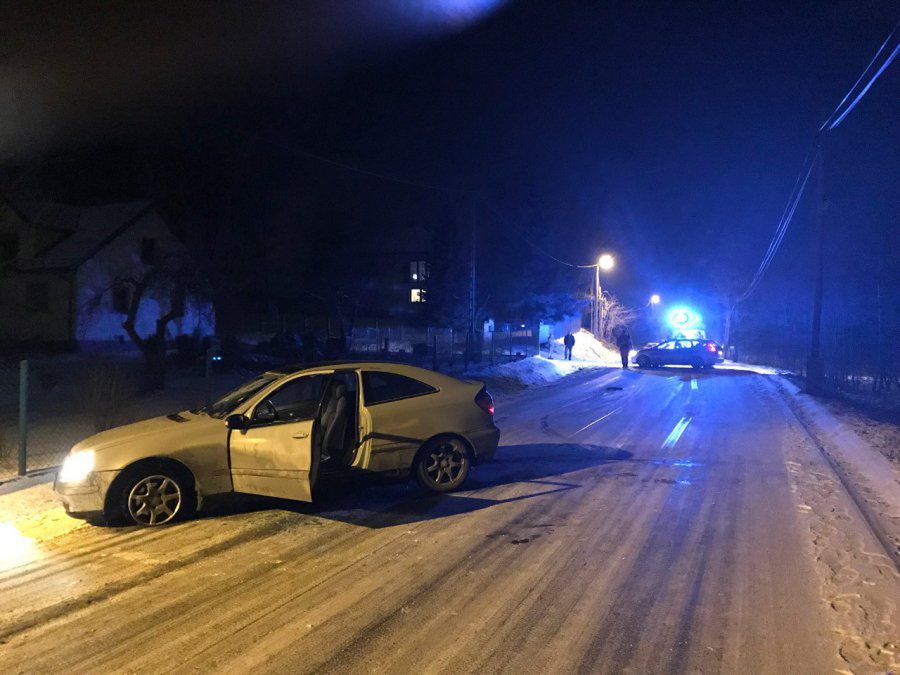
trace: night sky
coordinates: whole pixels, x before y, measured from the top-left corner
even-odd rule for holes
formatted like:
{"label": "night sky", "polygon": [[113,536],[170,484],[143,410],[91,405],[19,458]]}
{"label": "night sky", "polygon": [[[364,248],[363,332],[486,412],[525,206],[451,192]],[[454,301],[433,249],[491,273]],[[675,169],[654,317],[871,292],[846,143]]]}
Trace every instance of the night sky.
{"label": "night sky", "polygon": [[[475,208],[484,251],[522,251],[522,242],[576,264],[591,263],[602,249],[614,252],[620,264],[606,285],[631,304],[642,304],[651,292],[714,306],[706,294],[719,270],[750,281],[820,124],[847,91],[899,17],[893,2],[455,2],[444,0],[424,10],[414,2],[275,3],[250,10],[246,3],[211,3],[182,9],[181,3],[23,3],[0,14],[6,37],[0,57],[0,154],[7,180],[73,202],[150,196],[193,213],[208,237],[219,228],[255,239],[262,228],[291,236],[322,223],[342,223],[343,231],[462,218]],[[895,64],[826,143],[826,182],[835,249],[848,256],[838,270],[852,276],[873,246],[896,243],[900,136],[896,103],[900,98],[900,76]],[[806,199],[760,294],[777,294],[780,281],[803,293],[813,217]],[[309,153],[374,172],[452,190],[405,186],[312,159]],[[548,275],[581,275],[544,257]]]}

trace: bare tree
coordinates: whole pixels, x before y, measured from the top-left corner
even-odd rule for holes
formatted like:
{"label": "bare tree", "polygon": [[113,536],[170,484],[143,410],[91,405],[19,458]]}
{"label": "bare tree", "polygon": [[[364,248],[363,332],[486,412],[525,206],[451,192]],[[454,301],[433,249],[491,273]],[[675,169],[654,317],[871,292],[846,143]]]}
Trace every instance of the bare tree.
{"label": "bare tree", "polygon": [[[100,307],[104,296],[120,293],[125,300],[123,328],[143,357],[143,371],[141,381],[141,390],[162,389],[165,385],[166,364],[165,359],[168,330],[171,323],[185,315],[186,303],[193,301],[198,307],[209,295],[207,284],[197,266],[179,243],[161,249],[151,262],[124,259],[104,269],[101,282],[95,284],[88,298],[85,309],[89,312]],[[153,306],[158,307],[158,315],[153,318],[150,331],[140,325],[146,322],[146,313]]]}
{"label": "bare tree", "polygon": [[604,292],[601,297],[601,332],[600,339],[606,342],[613,342],[615,334],[621,329],[627,327],[633,323],[636,317],[636,312],[632,309],[625,306],[616,298],[610,294]]}

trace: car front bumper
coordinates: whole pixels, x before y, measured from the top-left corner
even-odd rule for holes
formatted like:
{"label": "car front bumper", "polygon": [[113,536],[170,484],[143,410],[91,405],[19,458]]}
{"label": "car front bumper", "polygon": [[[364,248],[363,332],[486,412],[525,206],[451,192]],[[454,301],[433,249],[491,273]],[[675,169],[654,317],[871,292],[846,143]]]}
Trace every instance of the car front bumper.
{"label": "car front bumper", "polygon": [[489,461],[494,457],[499,444],[500,434],[500,430],[492,424],[490,427],[486,427],[471,431],[466,434],[474,449],[475,453],[475,463],[477,464]]}
{"label": "car front bumper", "polygon": [[66,511],[70,515],[77,517],[100,514],[104,512],[106,493],[112,481],[119,472],[115,471],[91,472],[84,480],[71,483],[60,482],[59,477],[55,479],[53,489],[62,502]]}

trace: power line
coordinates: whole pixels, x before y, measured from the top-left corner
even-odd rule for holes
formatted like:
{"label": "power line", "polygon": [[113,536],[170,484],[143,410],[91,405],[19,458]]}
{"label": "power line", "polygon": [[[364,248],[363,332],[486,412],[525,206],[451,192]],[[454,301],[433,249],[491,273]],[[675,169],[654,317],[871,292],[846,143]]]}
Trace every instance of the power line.
{"label": "power line", "polygon": [[819,156],[818,148],[807,160],[796,181],[787,205],[784,211],[768,248],[747,290],[738,298],[737,302],[741,302],[752,294],[767,271],[777,252],[783,240],[807,184],[812,171]]}
{"label": "power line", "polygon": [[747,289],[738,298],[736,302],[740,303],[753,293],[766,273],[783,240],[804,191],[809,178],[821,151],[821,135],[836,128],[854,108],[869,90],[876,80],[892,62],[900,50],[900,44],[894,46],[891,52],[849,104],[845,104],[871,69],[896,33],[900,26],[898,22],[876,52],[862,73],[835,109],[820,127],[815,153],[808,157],[796,181],[787,205],[778,224],[765,254]]}
{"label": "power line", "polygon": [[[505,224],[517,233],[525,243],[544,256],[555,262],[568,267],[578,269],[587,269],[596,267],[596,263],[586,265],[573,263],[559,258],[551,254],[534,242],[529,239],[528,235],[516,226],[511,223]],[[485,201],[485,206],[499,216],[503,217],[495,207]]]}
{"label": "power line", "polygon": [[856,81],[831,114],[820,127],[818,131],[832,130],[837,127],[868,91],[877,79],[891,63],[900,51],[900,44],[894,46],[890,54],[858,94],[838,117],[832,122],[831,120],[840,112],[842,107],[872,67],[900,27],[900,22],[898,22],[876,52],[872,59]]}

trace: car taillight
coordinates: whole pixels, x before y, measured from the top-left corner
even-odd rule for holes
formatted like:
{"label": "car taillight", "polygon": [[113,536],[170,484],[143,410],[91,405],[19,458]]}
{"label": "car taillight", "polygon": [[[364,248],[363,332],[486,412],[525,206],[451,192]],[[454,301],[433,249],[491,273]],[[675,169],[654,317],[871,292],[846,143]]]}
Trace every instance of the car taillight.
{"label": "car taillight", "polygon": [[477,405],[488,414],[493,416],[495,411],[493,399],[487,389],[483,387],[476,396],[474,400]]}
{"label": "car taillight", "polygon": [[711,352],[715,352],[719,351],[715,343],[711,342],[707,343],[707,350]]}

